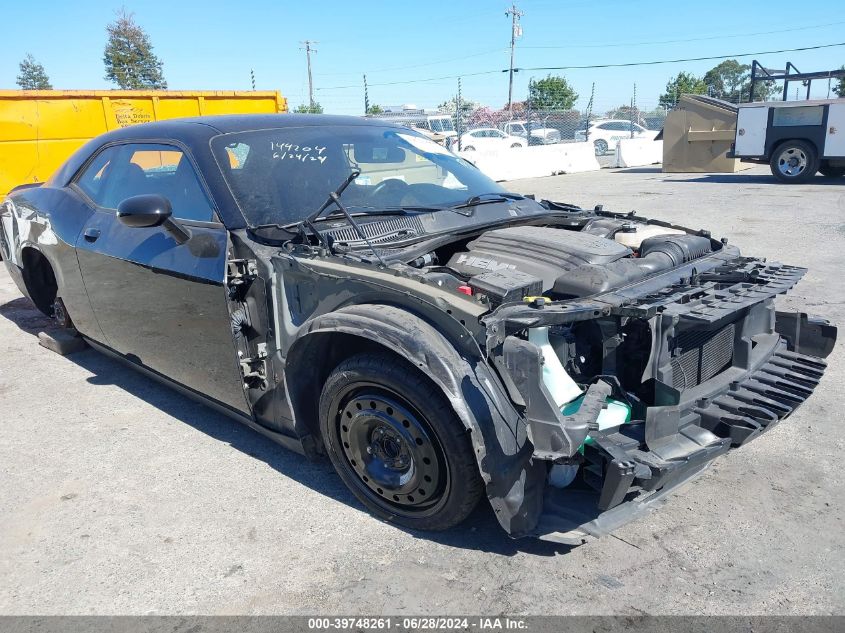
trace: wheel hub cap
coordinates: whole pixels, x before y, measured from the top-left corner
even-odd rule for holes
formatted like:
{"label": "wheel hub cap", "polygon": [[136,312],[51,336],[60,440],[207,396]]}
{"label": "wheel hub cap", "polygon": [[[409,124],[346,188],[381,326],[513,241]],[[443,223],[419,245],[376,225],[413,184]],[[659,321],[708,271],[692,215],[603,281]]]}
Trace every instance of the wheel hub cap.
{"label": "wheel hub cap", "polygon": [[388,502],[408,510],[424,509],[434,503],[443,483],[438,446],[431,439],[423,422],[413,413],[396,401],[383,395],[363,394],[348,400],[342,407],[339,420],[339,434],[345,456],[360,479],[369,489]]}
{"label": "wheel hub cap", "polygon": [[797,148],[788,148],[781,153],[778,160],[778,167],[781,173],[787,176],[793,177],[802,173],[807,167],[807,158],[804,152]]}

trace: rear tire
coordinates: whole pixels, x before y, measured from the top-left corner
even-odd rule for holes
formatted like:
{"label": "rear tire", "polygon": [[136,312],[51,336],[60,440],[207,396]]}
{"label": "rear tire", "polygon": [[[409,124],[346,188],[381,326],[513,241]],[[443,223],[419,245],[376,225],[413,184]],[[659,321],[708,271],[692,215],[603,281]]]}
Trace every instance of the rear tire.
{"label": "rear tire", "polygon": [[463,148],[463,151],[475,151],[475,147],[470,145]]}
{"label": "rear tire", "polygon": [[484,489],[468,433],[442,393],[413,367],[390,355],[366,353],[354,356],[341,363],[329,376],[323,388],[319,403],[321,431],[326,450],[338,474],[353,494],[373,513],[381,518],[408,528],[422,530],[445,530],[463,521],[475,507]]}
{"label": "rear tire", "polygon": [[789,183],[801,183],[806,182],[813,178],[819,169],[819,159],[816,149],[811,143],[801,140],[789,140],[780,144],[771,155],[770,168],[773,175],[782,182]]}
{"label": "rear tire", "polygon": [[594,142],[595,152],[596,156],[604,156],[608,151],[608,144],[604,139],[599,139]]}

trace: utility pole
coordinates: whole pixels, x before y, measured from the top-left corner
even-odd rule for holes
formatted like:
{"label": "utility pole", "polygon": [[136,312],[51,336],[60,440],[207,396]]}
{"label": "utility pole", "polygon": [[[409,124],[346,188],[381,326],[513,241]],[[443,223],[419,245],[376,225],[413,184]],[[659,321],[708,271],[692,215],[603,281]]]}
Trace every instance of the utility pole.
{"label": "utility pole", "polygon": [[512,21],[511,33],[510,52],[509,82],[508,105],[508,111],[512,112],[512,98],[513,84],[514,62],[514,53],[516,38],[522,35],[522,30],[519,24],[519,20],[524,14],[522,11],[518,10],[514,2],[509,10],[505,10],[505,15],[511,17]]}
{"label": "utility pole", "polygon": [[301,42],[304,46],[304,50],[306,51],[307,63],[309,94],[309,107],[313,112],[314,106],[313,85],[311,63],[311,54],[312,52],[316,53],[318,51],[311,46],[320,43],[316,41],[306,40]]}

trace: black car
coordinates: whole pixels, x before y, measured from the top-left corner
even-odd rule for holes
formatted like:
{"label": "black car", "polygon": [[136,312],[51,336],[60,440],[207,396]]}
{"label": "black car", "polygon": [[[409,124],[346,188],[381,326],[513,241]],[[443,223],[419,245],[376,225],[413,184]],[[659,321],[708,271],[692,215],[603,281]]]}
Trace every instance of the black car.
{"label": "black car", "polygon": [[774,298],[794,286],[805,270],[741,255],[736,248],[701,231],[512,194],[457,156],[413,130],[380,121],[329,116],[254,115],[164,121],[116,130],[89,142],[44,184],[13,190],[2,206],[0,241],[4,262],[18,286],[37,306],[101,351],[116,355],[311,458],[327,454],[345,483],[374,514],[410,528],[441,530],[461,522],[484,495],[507,533],[572,543],[603,534],[660,503],[667,494],[702,471],[714,458],[755,438],[794,411],[819,383],[837,330],[821,318],[775,311]]}

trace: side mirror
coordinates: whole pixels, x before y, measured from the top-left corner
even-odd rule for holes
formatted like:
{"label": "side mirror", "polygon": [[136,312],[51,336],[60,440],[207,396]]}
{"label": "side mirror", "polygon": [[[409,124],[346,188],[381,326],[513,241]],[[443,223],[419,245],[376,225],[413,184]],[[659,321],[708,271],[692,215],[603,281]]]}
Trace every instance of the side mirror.
{"label": "side mirror", "polygon": [[128,227],[139,228],[163,226],[172,236],[178,244],[182,244],[189,240],[191,235],[187,228],[181,225],[176,219],[172,218],[172,207],[170,202],[166,197],[156,194],[144,194],[130,197],[119,203],[117,210],[117,218]]}
{"label": "side mirror", "polygon": [[154,194],[144,194],[130,197],[120,202],[117,208],[117,217],[124,224],[130,227],[139,228],[160,226],[172,216],[172,206],[168,199],[160,195]]}

